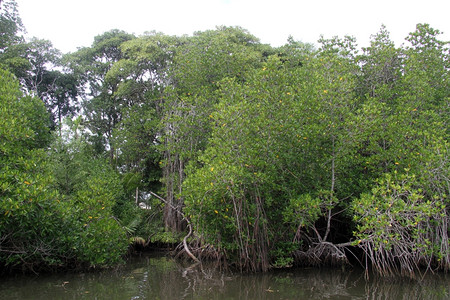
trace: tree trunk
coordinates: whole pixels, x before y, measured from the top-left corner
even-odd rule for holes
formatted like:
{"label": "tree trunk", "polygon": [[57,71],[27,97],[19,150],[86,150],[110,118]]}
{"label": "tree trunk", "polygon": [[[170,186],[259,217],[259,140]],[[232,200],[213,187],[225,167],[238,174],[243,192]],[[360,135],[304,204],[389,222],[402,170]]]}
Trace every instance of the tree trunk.
{"label": "tree trunk", "polygon": [[166,198],[167,204],[164,208],[164,222],[166,229],[175,232],[183,232],[186,228],[186,223],[183,219],[183,216],[179,213],[182,211],[183,203],[183,199],[176,196],[176,192],[180,192],[181,188],[182,178],[176,178],[183,175],[184,173],[182,160],[177,155],[173,156],[171,155],[170,151],[166,151],[166,165],[164,169],[164,174],[166,190]]}

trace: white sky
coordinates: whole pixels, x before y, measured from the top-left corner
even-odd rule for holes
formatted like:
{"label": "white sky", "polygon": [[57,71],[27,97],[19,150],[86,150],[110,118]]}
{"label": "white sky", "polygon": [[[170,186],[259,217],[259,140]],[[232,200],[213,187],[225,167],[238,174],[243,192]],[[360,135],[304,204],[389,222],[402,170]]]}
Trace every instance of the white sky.
{"label": "white sky", "polygon": [[65,53],[74,51],[79,47],[91,45],[95,36],[111,29],[119,29],[139,35],[147,31],[155,30],[170,35],[190,35],[195,31],[214,29],[216,25],[240,26],[248,30],[262,42],[277,46],[284,45],[289,35],[300,41],[315,43],[322,34],[326,37],[350,35],[356,36],[359,46],[367,46],[371,35],[379,31],[381,24],[385,24],[397,46],[401,44],[408,33],[414,31],[416,23],[428,23],[434,28],[444,32],[440,39],[450,40],[450,0],[379,0],[375,1],[357,0],[270,0],[131,0],[16,0],[22,20],[28,32],[29,37],[34,36],[51,41],[55,47]]}

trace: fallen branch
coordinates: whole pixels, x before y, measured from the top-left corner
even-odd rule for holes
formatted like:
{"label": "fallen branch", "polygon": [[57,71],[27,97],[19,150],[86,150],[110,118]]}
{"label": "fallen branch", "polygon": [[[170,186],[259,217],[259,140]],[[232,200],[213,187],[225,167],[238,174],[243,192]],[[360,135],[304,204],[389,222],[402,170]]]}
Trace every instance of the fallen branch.
{"label": "fallen branch", "polygon": [[192,232],[192,227],[191,223],[188,218],[184,215],[182,211],[175,207],[166,200],[155,193],[150,191],[150,195],[154,196],[168,205],[173,209],[180,213],[184,220],[186,220],[189,231],[187,235],[183,238],[183,243],[184,249],[190,258],[194,260],[196,262],[200,263],[200,261],[197,257],[193,255],[189,248],[187,244],[187,239],[191,236]]}

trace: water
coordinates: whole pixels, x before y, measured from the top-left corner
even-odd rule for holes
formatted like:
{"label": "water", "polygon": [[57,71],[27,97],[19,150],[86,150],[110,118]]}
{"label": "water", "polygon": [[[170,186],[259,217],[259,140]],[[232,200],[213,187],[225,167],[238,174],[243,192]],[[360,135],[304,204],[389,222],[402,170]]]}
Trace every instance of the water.
{"label": "water", "polygon": [[53,275],[0,277],[0,299],[143,299],[319,299],[450,299],[450,274],[441,274],[427,275],[420,282],[402,279],[373,279],[366,281],[361,270],[345,271],[337,269],[321,269],[309,268],[285,270],[277,270],[264,274],[251,274],[245,275],[227,272],[219,272],[216,268],[195,266],[180,263],[160,254],[147,254],[132,259],[123,267],[117,270],[92,273],[68,273]]}

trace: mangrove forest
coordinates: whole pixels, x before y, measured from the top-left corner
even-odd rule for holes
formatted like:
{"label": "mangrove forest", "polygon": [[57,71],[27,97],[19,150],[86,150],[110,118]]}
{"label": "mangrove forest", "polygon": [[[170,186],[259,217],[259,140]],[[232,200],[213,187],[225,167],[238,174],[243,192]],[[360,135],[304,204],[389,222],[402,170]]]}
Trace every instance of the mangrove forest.
{"label": "mangrove forest", "polygon": [[318,43],[306,43],[289,38],[281,48],[264,44],[244,28],[221,26],[187,36],[173,36],[151,31],[139,36],[115,29],[96,35],[90,47],[81,47],[73,53],[61,53],[50,41],[37,38],[25,39],[23,26],[14,0],[4,0],[0,8],[0,263],[1,273],[90,269],[111,267],[122,263],[132,250],[168,247],[179,257],[199,262],[212,260],[224,267],[245,272],[257,272],[299,266],[328,266],[359,265],[371,273],[384,276],[403,275],[412,277],[422,272],[450,271],[450,179],[448,149],[450,105],[450,42],[440,40],[441,32],[427,24],[418,24],[401,46],[395,46],[385,25],[371,36],[370,46],[359,48],[354,37],[319,37]]}

